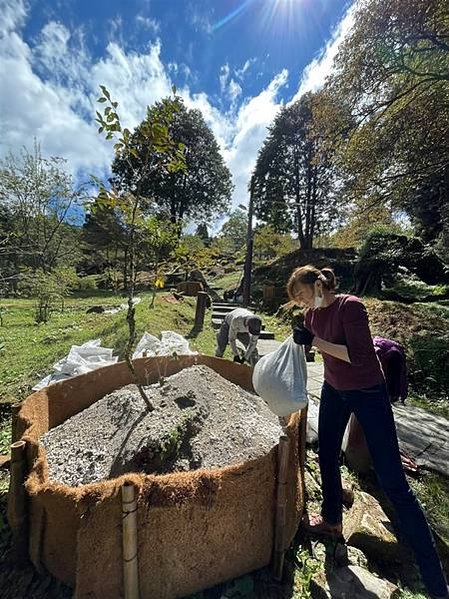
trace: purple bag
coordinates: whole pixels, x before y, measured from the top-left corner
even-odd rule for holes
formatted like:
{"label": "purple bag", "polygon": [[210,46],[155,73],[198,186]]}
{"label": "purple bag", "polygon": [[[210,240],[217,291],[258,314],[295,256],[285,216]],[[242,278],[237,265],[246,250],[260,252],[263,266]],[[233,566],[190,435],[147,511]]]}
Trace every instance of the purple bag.
{"label": "purple bag", "polygon": [[385,377],[388,392],[391,403],[400,400],[404,402],[408,395],[408,382],[406,358],[404,348],[398,343],[392,340],[376,336],[373,339],[374,347]]}

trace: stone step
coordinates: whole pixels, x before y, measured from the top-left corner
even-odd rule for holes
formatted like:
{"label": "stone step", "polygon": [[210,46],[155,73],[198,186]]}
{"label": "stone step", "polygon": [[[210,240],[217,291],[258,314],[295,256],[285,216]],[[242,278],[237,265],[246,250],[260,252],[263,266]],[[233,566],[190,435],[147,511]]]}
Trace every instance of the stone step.
{"label": "stone step", "polygon": [[[228,309],[229,311],[233,310],[237,308],[241,308],[243,307],[241,303],[228,302],[220,301],[213,301],[212,303],[213,307]],[[253,311],[257,310],[257,306],[251,305],[247,308]]]}
{"label": "stone step", "polygon": [[222,303],[218,303],[214,302],[212,304],[212,308],[224,311],[227,313],[232,311],[237,308],[242,306],[236,305]]}

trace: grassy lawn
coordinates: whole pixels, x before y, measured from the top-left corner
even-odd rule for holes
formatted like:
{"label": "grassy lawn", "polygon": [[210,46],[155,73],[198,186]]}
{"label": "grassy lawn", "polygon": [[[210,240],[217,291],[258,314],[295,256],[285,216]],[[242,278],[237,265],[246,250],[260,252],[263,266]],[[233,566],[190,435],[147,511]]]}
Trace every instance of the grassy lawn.
{"label": "grassy lawn", "polygon": [[213,286],[223,290],[237,286],[242,276],[242,269],[240,268],[236,270],[236,271],[224,274],[223,276],[215,278],[212,282]]}
{"label": "grassy lawn", "polygon": [[[86,310],[93,305],[117,306],[124,302],[124,298],[110,294],[105,294],[86,297],[73,297],[69,299],[63,312],[55,312],[48,323],[36,325],[33,319],[33,304],[31,300],[9,300],[4,303],[4,325],[0,329],[0,339],[5,343],[0,364],[0,402],[13,402],[23,399],[29,393],[31,388],[41,377],[50,372],[54,362],[66,355],[73,344],[80,344],[92,339],[100,338],[103,346],[115,348],[116,355],[122,356],[127,337],[126,311],[115,314],[86,314]],[[164,301],[165,293],[160,293],[157,298],[153,309],[149,308],[150,294],[141,294],[142,302],[136,307],[137,338],[146,331],[157,336],[162,330],[173,330],[185,336],[190,332],[193,324],[195,304],[195,298],[187,298],[182,302],[172,304]],[[204,331],[191,341],[191,346],[205,353],[212,353],[214,348],[214,334],[206,326]]]}

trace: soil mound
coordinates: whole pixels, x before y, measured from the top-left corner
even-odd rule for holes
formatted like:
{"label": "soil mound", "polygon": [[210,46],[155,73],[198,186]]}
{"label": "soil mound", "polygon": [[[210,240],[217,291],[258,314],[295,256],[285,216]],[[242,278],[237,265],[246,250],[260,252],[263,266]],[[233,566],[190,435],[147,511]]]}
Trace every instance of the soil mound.
{"label": "soil mound", "polygon": [[135,385],[126,386],[102,398],[86,409],[44,435],[41,440],[47,452],[49,478],[60,483],[76,486],[115,477],[126,472],[162,473],[216,467],[239,463],[265,455],[277,442],[281,431],[278,421],[261,399],[228,381],[207,366],[192,366],[156,384],[145,387],[155,410],[149,413]]}

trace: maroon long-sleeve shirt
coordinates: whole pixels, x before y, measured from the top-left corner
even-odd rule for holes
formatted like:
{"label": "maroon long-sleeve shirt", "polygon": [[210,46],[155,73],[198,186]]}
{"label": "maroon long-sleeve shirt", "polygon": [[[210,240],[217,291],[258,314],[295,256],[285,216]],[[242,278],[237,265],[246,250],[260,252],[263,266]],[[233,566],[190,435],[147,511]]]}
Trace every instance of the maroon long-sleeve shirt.
{"label": "maroon long-sleeve shirt", "polygon": [[332,343],[347,346],[351,364],[323,352],[324,370],[324,378],[333,387],[338,390],[354,390],[368,388],[383,383],[384,379],[380,364],[376,355],[370,330],[366,308],[358,298],[350,295],[337,295],[335,301],[328,307],[306,311],[305,320],[305,327],[318,337]]}

